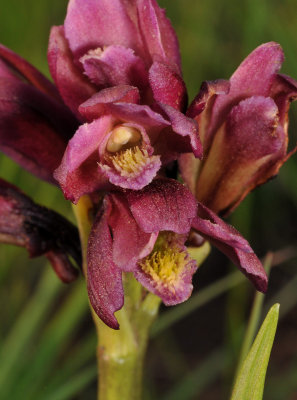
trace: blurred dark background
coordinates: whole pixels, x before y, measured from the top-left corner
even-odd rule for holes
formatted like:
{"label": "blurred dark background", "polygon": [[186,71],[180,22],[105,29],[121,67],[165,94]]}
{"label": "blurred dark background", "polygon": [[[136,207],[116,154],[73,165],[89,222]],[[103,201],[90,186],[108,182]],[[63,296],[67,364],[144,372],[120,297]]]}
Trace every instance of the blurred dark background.
{"label": "blurred dark background", "polygon": [[[59,400],[96,398],[96,367],[95,352],[96,340],[89,312],[83,279],[69,286],[61,284],[43,259],[29,260],[23,249],[0,245],[0,398],[14,400],[25,399]],[[154,327],[145,370],[145,399],[182,400],[205,400],[228,399],[245,326],[255,292],[249,282],[233,284],[235,267],[230,265],[224,256],[214,251],[196,275],[194,295],[184,310],[184,315],[171,314],[178,321],[162,330],[161,322]],[[244,57],[261,43],[273,40],[282,44],[286,58],[282,72],[297,78],[297,0],[245,0],[241,1],[199,0],[160,0],[159,4],[166,9],[178,34],[182,53],[184,76],[191,100],[198,91],[202,81],[229,77]],[[276,302],[281,304],[280,320],[268,370],[264,399],[277,400],[297,400],[297,245],[297,156],[293,156],[281,170],[278,177],[249,195],[229,219],[250,241],[257,254],[263,258],[268,251],[276,252],[275,265],[271,271],[269,288],[264,304],[264,315],[270,305]],[[68,0],[9,0],[0,0],[0,42],[14,50],[48,75],[46,56],[49,27],[63,23]],[[73,221],[71,206],[57,189],[34,178],[1,154],[0,163],[0,176],[19,186],[36,201],[58,211]],[[297,104],[293,104],[290,113],[290,149],[297,142]],[[161,311],[161,319],[167,311],[164,306]],[[210,301],[201,304],[207,297],[207,287]],[[201,293],[202,301],[194,307]]]}

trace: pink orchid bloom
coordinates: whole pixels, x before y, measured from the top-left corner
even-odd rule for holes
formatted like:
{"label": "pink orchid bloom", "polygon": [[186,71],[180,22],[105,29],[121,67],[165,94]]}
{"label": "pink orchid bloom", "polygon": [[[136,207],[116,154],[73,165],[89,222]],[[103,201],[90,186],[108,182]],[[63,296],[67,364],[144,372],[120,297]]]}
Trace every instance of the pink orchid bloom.
{"label": "pink orchid bloom", "polygon": [[283,59],[283,53],[281,48],[277,43],[271,42],[262,45],[255,49],[241,64],[228,81],[205,82],[188,110],[188,116],[195,119],[199,125],[199,133],[204,147],[204,157],[202,162],[194,159],[191,154],[181,155],[179,163],[182,175],[197,199],[217,213],[226,214],[233,210],[251,190],[277,174],[280,168],[293,152],[287,154],[288,136],[288,112],[290,102],[297,98],[297,82],[291,78],[277,73],[281,66]]}
{"label": "pink orchid bloom", "polygon": [[258,290],[267,291],[267,277],[261,264],[247,242],[235,229],[224,222],[211,211],[201,204],[197,203],[194,197],[186,187],[174,180],[164,178],[155,180],[143,189],[138,191],[112,192],[105,198],[102,210],[98,213],[90,235],[88,250],[88,270],[87,277],[89,298],[96,313],[107,325],[115,329],[120,327],[113,313],[122,308],[124,300],[122,281],[122,272],[132,272],[137,280],[147,289],[161,298],[166,305],[173,305],[184,301],[192,294],[192,277],[197,268],[197,264],[190,256],[184,244],[191,228],[204,239],[208,240],[230,258],[255,285]]}
{"label": "pink orchid bloom", "polygon": [[78,270],[74,268],[69,258],[70,255],[80,267],[81,263],[80,243],[77,229],[69,222],[57,213],[46,208],[38,205],[14,186],[0,179],[0,242],[12,244],[24,247],[28,250],[30,257],[45,255],[48,259],[59,278],[66,283],[72,282],[78,276]]}
{"label": "pink orchid bloom", "polygon": [[[48,56],[51,73],[64,101],[82,122],[90,122],[81,126],[69,144],[61,165],[55,174],[67,198],[75,202],[83,194],[90,193],[94,190],[104,190],[112,185],[138,190],[150,183],[162,166],[176,159],[180,153],[193,152],[196,158],[203,155],[196,122],[183,114],[187,99],[186,89],[181,76],[179,48],[175,33],[163,10],[159,8],[155,0],[137,0],[130,2],[115,0],[70,0],[64,26],[54,27],[51,33]],[[80,151],[84,144],[84,152]]]}
{"label": "pink orchid bloom", "polygon": [[201,149],[195,121],[182,115],[177,110],[169,111],[172,121],[170,122],[147,106],[122,102],[118,103],[108,103],[102,90],[96,97],[95,103],[93,98],[84,103],[80,107],[81,112],[91,120],[94,113],[102,116],[81,126],[69,142],[60,167],[55,171],[55,176],[63,190],[65,197],[75,202],[84,194],[89,194],[96,190],[107,190],[112,184],[119,187],[137,190],[141,189],[151,182],[158,172],[161,166],[177,158],[180,153],[193,150],[199,156]]}
{"label": "pink orchid bloom", "polygon": [[78,110],[79,106],[93,95],[102,89],[126,85],[137,88],[142,104],[150,104],[154,101],[164,103],[178,110],[184,110],[187,100],[186,89],[181,77],[181,63],[177,38],[169,20],[165,17],[165,11],[160,8],[155,0],[70,0],[64,26],[53,27],[50,36],[48,57],[51,73],[62,97],[71,110],[80,117]]}

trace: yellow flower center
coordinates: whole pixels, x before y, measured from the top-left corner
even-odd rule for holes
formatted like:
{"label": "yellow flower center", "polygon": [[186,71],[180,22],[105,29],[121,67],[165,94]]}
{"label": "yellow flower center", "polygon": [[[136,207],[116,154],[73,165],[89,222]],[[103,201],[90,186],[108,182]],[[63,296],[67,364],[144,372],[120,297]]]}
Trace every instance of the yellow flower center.
{"label": "yellow flower center", "polygon": [[120,126],[115,127],[112,132],[108,140],[106,147],[107,151],[111,153],[115,153],[119,151],[129,149],[127,148],[133,147],[141,141],[141,135],[139,131],[135,128],[122,125],[118,125]]}
{"label": "yellow flower center", "polygon": [[149,157],[147,150],[141,149],[137,146],[124,150],[117,153],[113,155],[108,156],[108,158],[112,163],[115,169],[120,172],[122,176],[133,174],[136,174],[141,171],[146,162]]}
{"label": "yellow flower center", "polygon": [[178,283],[181,274],[187,262],[188,257],[186,252],[171,248],[167,247],[167,248],[160,250],[154,251],[141,262],[140,266],[145,273],[149,274],[157,285],[162,285],[168,288],[171,292],[175,293],[175,288]]}

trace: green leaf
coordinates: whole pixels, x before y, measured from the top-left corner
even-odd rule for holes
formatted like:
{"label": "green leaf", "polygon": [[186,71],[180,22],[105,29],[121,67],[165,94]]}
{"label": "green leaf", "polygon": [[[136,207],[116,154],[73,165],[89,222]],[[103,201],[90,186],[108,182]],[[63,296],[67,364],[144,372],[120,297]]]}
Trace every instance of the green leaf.
{"label": "green leaf", "polygon": [[231,400],[262,400],[265,378],[266,372],[270,355],[270,354],[274,339],[279,315],[279,304],[275,304],[270,310],[267,315],[254,342],[252,347],[247,356],[239,372],[232,394]]}

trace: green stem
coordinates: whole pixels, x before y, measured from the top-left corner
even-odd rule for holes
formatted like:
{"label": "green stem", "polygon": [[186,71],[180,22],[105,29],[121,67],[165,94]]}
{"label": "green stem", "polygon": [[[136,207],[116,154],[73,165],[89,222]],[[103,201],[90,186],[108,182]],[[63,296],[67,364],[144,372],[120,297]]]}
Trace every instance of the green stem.
{"label": "green stem", "polygon": [[[142,389],[142,374],[144,358],[147,346],[149,330],[157,314],[160,302],[159,298],[145,290],[135,279],[133,275],[126,272],[123,276],[123,283],[125,295],[125,306],[115,314],[120,326],[120,330],[114,330],[106,326],[91,309],[98,336],[98,341],[97,354],[99,375],[98,386],[98,399],[103,400],[140,400]],[[83,251],[83,269],[86,276],[87,273],[87,262],[86,258],[88,237],[91,229],[92,219],[92,204],[88,196],[83,196],[74,210],[78,223]]]}

